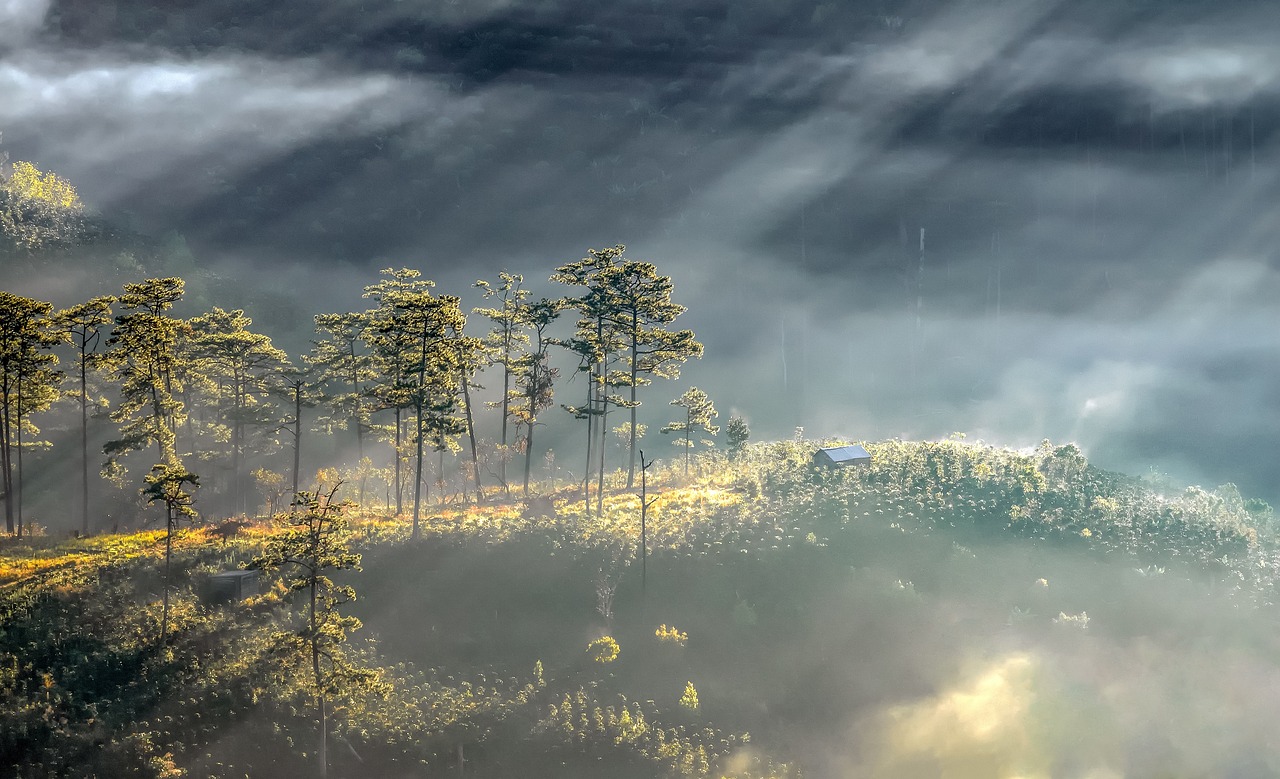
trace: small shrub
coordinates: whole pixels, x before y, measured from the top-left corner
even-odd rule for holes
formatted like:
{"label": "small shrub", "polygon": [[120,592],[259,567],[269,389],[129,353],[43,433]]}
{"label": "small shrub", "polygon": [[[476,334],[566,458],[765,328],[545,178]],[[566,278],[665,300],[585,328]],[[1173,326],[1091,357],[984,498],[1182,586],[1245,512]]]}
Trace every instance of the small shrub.
{"label": "small shrub", "polygon": [[695,711],[699,709],[700,704],[698,694],[693,684],[690,680],[686,685],[684,692],[680,698],[679,703],[682,707],[691,711]]}
{"label": "small shrub", "polygon": [[587,651],[595,662],[603,664],[614,662],[618,657],[620,653],[620,647],[617,641],[611,636],[604,636],[589,643],[587,647]]}
{"label": "small shrub", "polygon": [[660,642],[669,643],[673,643],[680,646],[684,646],[687,642],[688,638],[688,634],[673,626],[669,626],[664,623],[655,630],[655,635]]}

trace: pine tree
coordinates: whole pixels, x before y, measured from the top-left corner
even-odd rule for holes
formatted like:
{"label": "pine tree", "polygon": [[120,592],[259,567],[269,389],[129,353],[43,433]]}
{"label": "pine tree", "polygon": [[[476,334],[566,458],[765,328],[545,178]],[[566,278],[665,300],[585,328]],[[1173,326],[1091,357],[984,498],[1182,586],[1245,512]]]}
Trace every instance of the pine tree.
{"label": "pine tree", "polygon": [[671,405],[685,409],[685,419],[672,422],[662,428],[663,433],[683,433],[682,443],[685,454],[684,458],[685,462],[684,473],[688,477],[690,452],[694,445],[690,434],[696,429],[715,436],[720,428],[710,423],[718,414],[709,396],[697,387],[691,387],[678,399],[671,401]]}
{"label": "pine tree", "polygon": [[[363,461],[365,455],[364,436],[369,428],[370,407],[367,386],[375,374],[365,340],[369,325],[369,315],[364,312],[318,314],[314,319],[318,336],[311,356],[305,359],[319,370],[318,378],[325,390],[326,405],[332,410],[319,420],[331,429],[351,429],[355,435],[358,461]],[[363,483],[358,488],[358,497],[363,501]]]}
{"label": "pine tree", "polygon": [[149,503],[159,502],[165,504],[166,516],[164,586],[160,643],[163,647],[167,640],[170,604],[172,540],[179,520],[183,518],[193,518],[197,515],[193,507],[193,495],[187,491],[186,486],[199,487],[198,478],[180,465],[160,463],[154,466],[146,478],[143,493]]}
{"label": "pine tree", "polygon": [[114,377],[120,384],[121,400],[110,417],[120,425],[120,437],[109,442],[103,447],[110,467],[123,454],[155,445],[160,463],[177,464],[176,428],[185,418],[185,409],[178,397],[182,384],[175,374],[179,341],[188,332],[185,323],[166,314],[182,297],[185,285],[181,278],[171,277],[124,285],[125,293],[118,300],[121,313],[116,316],[114,332],[107,342],[109,363]]}
{"label": "pine tree", "polygon": [[510,410],[525,432],[523,446],[524,457],[523,498],[528,499],[534,440],[539,414],[553,403],[554,382],[558,375],[559,369],[549,364],[549,349],[553,342],[546,331],[558,318],[566,303],[563,299],[552,300],[544,298],[526,306],[521,315],[521,323],[532,332],[532,347],[515,363],[515,402]]}
{"label": "pine tree", "polygon": [[290,591],[303,593],[306,597],[305,623],[300,630],[277,633],[275,654],[287,664],[295,664],[293,671],[308,674],[319,720],[319,765],[321,777],[327,776],[328,704],[333,699],[359,691],[374,693],[386,691],[379,672],[356,666],[343,650],[348,634],[362,627],[358,618],[340,613],[341,606],[356,599],[356,591],[349,585],[339,585],[330,578],[331,571],[360,570],[361,556],[351,550],[351,538],[346,515],[352,504],[333,500],[340,484],[336,484],[327,492],[299,492],[293,502],[294,510],[280,517],[285,530],[273,536],[263,554],[250,563],[250,567],[268,571],[288,567],[287,587]]}
{"label": "pine tree", "polygon": [[[620,373],[611,369],[624,345],[617,327],[608,277],[616,271],[617,261],[625,250],[625,246],[618,245],[601,250],[590,249],[586,258],[560,266],[551,277],[552,281],[583,288],[581,295],[568,299],[568,305],[580,312],[574,337],[560,343],[580,358],[579,371],[587,374],[587,396],[584,406],[564,406],[575,418],[587,421],[587,440],[583,487],[584,505],[589,509],[592,468],[597,466],[597,513],[602,511],[608,407],[623,404],[622,398],[609,393],[610,388],[617,385]],[[596,459],[592,456],[598,440]]]}
{"label": "pine tree", "polygon": [[404,413],[413,407],[412,392],[405,372],[406,362],[405,355],[416,346],[411,334],[394,324],[397,301],[421,294],[429,294],[435,283],[421,278],[420,271],[407,268],[396,269],[386,268],[380,272],[385,278],[376,284],[365,287],[363,296],[376,302],[378,306],[363,315],[366,326],[361,336],[369,351],[369,395],[378,410],[390,410],[393,415],[392,428],[386,438],[392,444],[396,515],[403,513],[403,485],[402,466],[404,461],[405,431]]}
{"label": "pine tree", "polygon": [[60,311],[55,316],[56,326],[62,336],[75,350],[75,368],[77,375],[80,418],[81,468],[81,531],[84,536],[90,532],[89,515],[89,476],[88,425],[89,407],[88,377],[91,370],[98,370],[105,365],[104,356],[99,350],[112,322],[112,306],[116,299],[114,296],[99,296]]}
{"label": "pine tree", "polygon": [[217,415],[217,422],[227,433],[230,450],[230,506],[236,514],[247,514],[247,469],[245,462],[247,449],[261,450],[260,435],[273,427],[277,419],[270,403],[270,393],[274,380],[286,363],[286,354],[273,345],[269,336],[248,330],[253,321],[241,310],[226,311],[215,307],[212,312],[192,319],[189,323],[192,333],[192,353],[202,372],[216,389],[211,406]]}
{"label": "pine tree", "polygon": [[747,423],[743,418],[731,415],[726,426],[727,444],[730,458],[735,459],[741,455],[750,437],[751,432]]}
{"label": "pine tree", "polygon": [[509,423],[513,417],[512,406],[513,395],[512,384],[517,372],[517,363],[522,359],[530,337],[523,327],[530,292],[523,287],[524,277],[519,274],[511,274],[504,271],[499,276],[499,283],[496,287],[483,280],[476,281],[474,286],[482,291],[484,298],[494,300],[499,306],[492,308],[477,307],[472,312],[492,320],[493,326],[483,339],[484,353],[489,357],[489,364],[502,366],[503,384],[501,400],[491,405],[501,407],[500,468],[499,476],[506,494],[511,495],[507,474],[507,463],[509,459]]}
{"label": "pine tree", "polygon": [[[466,323],[456,296],[432,296],[429,282],[420,282],[419,286],[386,290],[377,295],[381,304],[372,318],[371,339],[377,344],[378,362],[386,377],[394,377],[394,401],[398,407],[406,403],[414,412],[415,477],[413,495],[413,537],[419,537],[422,496],[425,443],[430,438],[433,449],[441,453],[456,446],[456,436],[466,430],[458,418],[460,386],[466,352],[457,339]],[[442,462],[438,480],[443,481]]]}
{"label": "pine tree", "polygon": [[318,379],[318,369],[314,366],[296,367],[291,364],[285,364],[276,375],[272,387],[272,392],[283,399],[289,411],[282,419],[277,430],[288,434],[292,441],[291,495],[296,495],[299,491],[303,425],[303,409],[315,407],[323,398]]}
{"label": "pine tree", "polygon": [[0,464],[4,492],[6,531],[22,536],[22,476],[23,432],[37,432],[28,419],[31,413],[46,409],[57,396],[57,386],[60,376],[53,368],[58,360],[48,350],[56,343],[57,337],[50,329],[53,306],[47,303],[0,290]]}
{"label": "pine tree", "polygon": [[602,275],[602,282],[606,285],[610,319],[623,340],[625,373],[618,383],[629,388],[629,398],[624,406],[630,410],[628,481],[628,490],[634,486],[636,455],[637,412],[640,402],[637,397],[638,388],[651,383],[653,378],[678,379],[681,365],[690,358],[701,358],[704,349],[690,330],[670,331],[665,328],[687,309],[671,301],[673,287],[671,277],[659,275],[655,266],[647,262],[626,260]]}

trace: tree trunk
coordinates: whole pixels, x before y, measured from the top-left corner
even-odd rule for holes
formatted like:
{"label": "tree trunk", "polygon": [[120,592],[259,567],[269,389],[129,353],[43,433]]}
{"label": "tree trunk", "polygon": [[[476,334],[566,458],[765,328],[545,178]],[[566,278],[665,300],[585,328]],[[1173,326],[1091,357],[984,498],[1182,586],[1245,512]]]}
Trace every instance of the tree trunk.
{"label": "tree trunk", "polygon": [[589,365],[588,370],[586,414],[588,425],[587,435],[586,458],[583,480],[584,500],[584,514],[590,514],[590,478],[592,462],[592,451],[595,415],[594,410],[594,368]]}
{"label": "tree trunk", "polygon": [[327,723],[326,700],[323,690],[319,661],[320,653],[317,641],[316,626],[316,592],[317,586],[314,572],[310,578],[309,594],[310,598],[309,607],[310,640],[312,655],[313,673],[318,703],[320,724],[319,745],[320,777],[327,777]]}
{"label": "tree trunk", "polygon": [[[194,451],[194,446],[196,439],[193,422],[194,414],[188,413],[185,418],[182,426]],[[185,386],[181,394],[182,401],[185,408],[190,408],[190,396]],[[177,441],[175,437],[175,452],[177,447]],[[200,418],[203,418],[203,413]]]}
{"label": "tree trunk", "polygon": [[242,468],[243,448],[242,438],[243,432],[243,426],[240,420],[242,403],[240,387],[236,386],[233,390],[233,409],[235,416],[232,422],[232,472],[231,476],[232,504],[234,513],[238,515],[246,514],[241,472]]}
{"label": "tree trunk", "polygon": [[506,496],[510,499],[510,488],[507,476],[507,462],[509,458],[508,443],[509,397],[511,372],[510,367],[510,325],[504,335],[504,380],[502,400],[502,455],[500,459],[500,476]]}
{"label": "tree trunk", "polygon": [[444,437],[442,434],[438,441],[438,459],[437,482],[437,499],[439,504],[443,506],[445,502],[445,489],[446,483],[444,463],[444,452],[445,448]]}
{"label": "tree trunk", "polygon": [[16,390],[17,399],[16,406],[17,423],[16,428],[16,451],[17,455],[16,472],[16,481],[13,485],[15,494],[16,514],[16,538],[21,539],[24,527],[23,518],[23,445],[22,433],[23,405],[23,374],[19,372]]}
{"label": "tree trunk", "polygon": [[163,430],[167,426],[159,399],[157,386],[154,384],[150,387],[152,398],[153,416],[155,427],[156,441],[160,462],[165,463],[169,463],[170,459],[165,449],[163,435]]}
{"label": "tree trunk", "polygon": [[[529,488],[533,450],[534,430],[536,423],[536,418],[531,415],[528,424],[528,431],[526,436],[525,449],[525,457],[523,481],[523,497],[527,502],[529,495]],[[533,408],[533,400],[530,400],[530,408]]]}
{"label": "tree trunk", "polygon": [[685,430],[685,450],[684,475],[687,480],[689,473],[689,465],[691,441],[690,442],[691,425],[692,411],[688,409]]}
{"label": "tree trunk", "polygon": [[640,540],[642,587],[642,599],[645,592],[647,577],[647,511],[648,507],[647,494],[647,475],[648,463],[647,465],[641,452],[641,525]]}
{"label": "tree trunk", "polygon": [[[472,409],[469,388],[469,382],[464,372],[461,377],[464,401],[466,411],[465,418],[470,445],[475,490],[478,504],[483,503],[483,495],[480,480],[480,473],[478,462],[477,444],[474,429]],[[505,486],[506,481],[505,466],[505,449],[503,462],[504,462],[502,478]],[[509,496],[509,486],[507,492]]]}
{"label": "tree trunk", "polygon": [[[601,516],[603,512],[603,491],[605,475],[607,434],[608,436],[607,417],[609,400],[608,389],[608,368],[610,361],[610,354],[607,347],[602,353],[597,391],[597,396],[600,406],[598,431],[599,445],[599,471],[597,475],[597,516]],[[599,342],[604,343],[603,326],[603,319],[600,318],[597,331]]]}
{"label": "tree trunk", "polygon": [[[597,493],[597,516],[603,516],[603,495],[605,475],[608,427],[607,422],[608,404],[607,385],[602,385],[601,406],[599,467]],[[602,376],[607,378],[607,363],[602,372]]]}
{"label": "tree trunk", "polygon": [[418,378],[419,382],[415,398],[416,426],[416,471],[414,495],[414,506],[412,538],[416,540],[420,537],[420,518],[423,460],[423,409],[426,391],[425,378],[427,351],[427,336],[425,328],[421,337],[418,370]]}
{"label": "tree trunk", "polygon": [[420,539],[420,517],[423,459],[423,445],[422,400],[420,396],[416,401],[416,459],[413,516],[412,539]]}
{"label": "tree trunk", "polygon": [[633,310],[631,340],[630,402],[630,416],[629,455],[627,486],[628,491],[634,487],[634,480],[636,460],[637,432],[636,428],[637,420],[637,387],[638,369],[637,365],[638,353],[638,323],[636,314]]}
{"label": "tree trunk", "polygon": [[[176,436],[177,428],[176,419],[170,411],[166,416],[165,421],[173,439],[173,450],[176,459],[177,445]],[[172,374],[171,369],[165,369],[163,375],[166,392],[171,401],[173,397],[172,378]]]}
{"label": "tree trunk", "polygon": [[328,771],[327,760],[327,721],[326,698],[322,692],[318,695],[319,701],[320,727],[320,747],[319,754],[321,779],[326,779]]}
{"label": "tree trunk", "polygon": [[165,556],[165,571],[163,587],[162,628],[160,643],[162,647],[167,642],[171,573],[171,547],[174,523],[172,506],[166,504],[166,533]]}
{"label": "tree trunk", "polygon": [[403,513],[402,459],[401,455],[403,422],[402,417],[402,409],[398,407],[394,410],[395,420],[395,433],[394,472],[396,517]]}
{"label": "tree trunk", "polygon": [[11,411],[8,390],[9,381],[6,373],[3,385],[3,403],[0,407],[0,437],[0,468],[3,472],[3,486],[5,510],[6,529],[9,534],[15,533],[15,522],[14,513],[12,461],[10,442],[11,432]]}
{"label": "tree trunk", "polygon": [[296,498],[299,490],[300,468],[301,420],[302,396],[302,385],[300,382],[295,388],[294,445],[292,483],[291,506]]}
{"label": "tree trunk", "polygon": [[89,532],[89,472],[87,422],[87,396],[86,351],[82,341],[80,361],[80,399],[81,421],[82,489],[82,535],[87,536]]}
{"label": "tree trunk", "polygon": [[[354,406],[352,413],[352,421],[355,428],[358,456],[358,464],[364,461],[364,448],[363,427],[361,422],[359,409],[360,397],[359,380],[357,370],[354,341],[350,341],[348,354],[351,362],[351,370],[350,381]],[[362,473],[358,486],[358,502],[363,505],[364,501],[365,478]]]}

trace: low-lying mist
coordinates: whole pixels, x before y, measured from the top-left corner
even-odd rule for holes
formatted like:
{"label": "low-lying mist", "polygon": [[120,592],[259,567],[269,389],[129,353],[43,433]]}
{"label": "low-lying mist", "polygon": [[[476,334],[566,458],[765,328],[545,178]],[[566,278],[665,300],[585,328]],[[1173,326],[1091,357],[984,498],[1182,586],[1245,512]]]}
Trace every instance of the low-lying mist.
{"label": "low-lying mist", "polygon": [[[369,558],[359,613],[390,659],[448,667],[450,673],[520,673],[537,657],[552,688],[588,676],[598,700],[651,698],[670,709],[687,677],[695,684],[702,703],[698,716],[678,720],[751,735],[752,749],[802,768],[807,776],[976,779],[1053,777],[1264,776],[1280,767],[1280,750],[1271,745],[1268,726],[1280,712],[1272,590],[1247,586],[1230,567],[1195,564],[1179,552],[1174,530],[1148,554],[1090,549],[1087,541],[1107,530],[1011,539],[994,510],[967,521],[937,519],[913,503],[868,499],[825,514],[804,510],[813,498],[798,495],[745,524],[712,524],[649,556],[642,584],[638,561],[608,550],[575,551],[543,538],[517,538],[496,546],[442,543],[398,549]],[[612,635],[622,648],[617,661],[594,671],[581,648],[600,635]],[[610,578],[619,583],[611,619],[597,611],[599,584]],[[678,649],[653,639],[659,623],[688,631],[688,644]],[[559,775],[593,775],[567,765]]]}

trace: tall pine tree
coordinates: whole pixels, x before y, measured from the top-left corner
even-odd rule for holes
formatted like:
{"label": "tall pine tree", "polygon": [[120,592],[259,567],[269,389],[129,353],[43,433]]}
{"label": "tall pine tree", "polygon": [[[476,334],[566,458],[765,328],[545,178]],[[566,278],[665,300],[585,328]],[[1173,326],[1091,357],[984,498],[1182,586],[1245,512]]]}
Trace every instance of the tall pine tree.
{"label": "tall pine tree", "polygon": [[56,399],[59,374],[52,368],[58,360],[49,351],[58,339],[51,328],[52,304],[0,291],[0,457],[4,494],[6,530],[20,536],[22,531],[22,467],[24,443],[23,434],[36,432],[29,419],[31,413],[45,409]]}
{"label": "tall pine tree", "polygon": [[405,413],[414,406],[409,379],[405,374],[406,363],[404,355],[416,346],[412,334],[394,324],[398,301],[429,292],[434,286],[434,282],[421,278],[420,271],[407,268],[381,270],[384,278],[376,284],[365,287],[363,296],[376,302],[377,306],[363,315],[367,325],[361,336],[369,351],[369,395],[374,409],[392,412],[393,420],[386,437],[393,450],[393,474],[396,515],[403,513],[403,480],[402,470],[405,459]]}
{"label": "tall pine tree", "polygon": [[671,331],[665,328],[687,309],[671,301],[673,285],[670,277],[658,274],[656,266],[647,262],[627,260],[616,265],[601,278],[606,287],[611,320],[623,343],[624,374],[617,383],[629,389],[629,397],[624,406],[630,410],[629,440],[628,489],[634,486],[637,447],[635,440],[637,432],[638,388],[651,383],[653,378],[678,378],[681,365],[689,359],[702,357],[703,347],[689,330]]}
{"label": "tall pine tree", "polygon": [[547,331],[558,318],[566,303],[561,299],[552,300],[545,298],[527,305],[521,313],[522,324],[531,332],[531,348],[515,363],[515,402],[512,407],[513,414],[524,431],[523,451],[524,455],[523,498],[528,499],[535,431],[539,424],[538,415],[553,403],[554,381],[558,375],[558,369],[549,363],[549,349],[553,342]]}
{"label": "tall pine tree", "polygon": [[[317,334],[312,355],[305,360],[319,369],[319,378],[324,390],[326,413],[321,416],[321,423],[331,429],[349,428],[354,432],[358,463],[365,459],[365,434],[369,428],[370,405],[367,387],[375,374],[365,340],[369,322],[365,312],[322,313],[314,318]],[[363,483],[357,486],[359,499],[363,501]]]}
{"label": "tall pine tree", "polygon": [[510,496],[510,487],[507,475],[507,464],[510,459],[509,424],[513,418],[512,405],[512,384],[517,371],[517,363],[522,357],[530,338],[523,328],[523,318],[530,292],[523,287],[523,275],[504,272],[499,275],[497,287],[482,279],[473,285],[481,290],[485,299],[495,301],[496,307],[475,307],[473,313],[486,317],[493,323],[490,330],[483,338],[484,352],[491,365],[501,366],[503,378],[501,399],[491,405],[501,408],[500,455],[499,476],[505,492]]}
{"label": "tall pine tree", "polygon": [[587,397],[583,406],[564,406],[575,418],[587,421],[586,459],[583,483],[584,508],[589,510],[592,470],[597,467],[597,512],[602,510],[608,406],[620,404],[621,399],[609,392],[619,374],[610,370],[624,345],[617,328],[614,308],[610,293],[609,276],[616,272],[617,261],[625,250],[625,246],[618,245],[601,250],[590,249],[586,258],[558,267],[550,280],[583,290],[568,300],[568,304],[579,313],[574,337],[560,343],[580,358],[579,371],[587,375]]}
{"label": "tall pine tree", "polygon": [[190,320],[194,356],[200,363],[201,371],[216,388],[212,405],[216,412],[218,424],[225,430],[230,448],[229,485],[230,499],[227,504],[235,514],[247,514],[247,485],[246,450],[260,451],[261,436],[275,426],[276,415],[271,403],[271,391],[274,379],[284,367],[287,359],[285,353],[273,345],[269,336],[251,331],[252,319],[241,310],[226,311],[215,307],[211,312]]}
{"label": "tall pine tree", "polygon": [[114,296],[99,296],[60,311],[56,314],[57,329],[75,351],[74,367],[77,377],[78,401],[80,416],[81,482],[81,532],[86,535],[90,532],[89,513],[89,449],[88,444],[89,422],[89,373],[103,367],[104,362],[101,350],[112,325],[112,306],[116,299]]}
{"label": "tall pine tree", "polygon": [[116,317],[115,330],[107,342],[109,365],[120,388],[121,400],[110,417],[120,425],[119,437],[108,442],[103,448],[109,463],[114,463],[120,455],[155,445],[159,464],[176,464],[178,459],[175,444],[177,427],[185,417],[185,409],[178,397],[182,385],[175,372],[179,341],[188,332],[185,323],[166,314],[182,297],[185,285],[181,278],[171,277],[124,285],[125,292],[118,300],[120,312]]}

